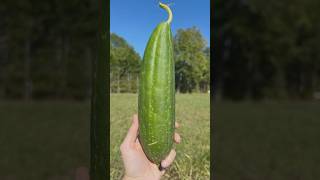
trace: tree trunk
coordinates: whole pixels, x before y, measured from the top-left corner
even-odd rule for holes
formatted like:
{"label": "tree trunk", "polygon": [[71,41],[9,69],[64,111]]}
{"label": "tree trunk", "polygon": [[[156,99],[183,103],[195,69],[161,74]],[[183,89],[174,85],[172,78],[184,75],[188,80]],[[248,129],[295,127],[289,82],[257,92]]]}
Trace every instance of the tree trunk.
{"label": "tree trunk", "polygon": [[130,92],[132,92],[131,85],[130,77],[130,73],[129,71],[127,75],[128,81],[128,92],[132,93]]}
{"label": "tree trunk", "polygon": [[65,40],[64,38],[63,51],[63,57],[61,65],[62,63],[62,73],[61,71],[62,75],[61,82],[62,95],[67,94],[66,92],[68,91],[67,84],[67,78],[68,64],[70,48],[70,43],[68,38],[66,38]]}
{"label": "tree trunk", "polygon": [[136,80],[137,78],[136,83],[136,92],[139,93],[139,75],[137,75],[137,76]]}
{"label": "tree trunk", "polygon": [[5,84],[2,84],[4,80],[3,77],[5,73],[4,72],[5,68],[2,63],[4,62],[8,62],[9,56],[9,51],[7,39],[8,39],[6,34],[5,32],[1,32],[1,29],[0,32],[0,64],[0,98],[4,97],[5,96],[4,89],[5,89],[3,85]]}
{"label": "tree trunk", "polygon": [[195,89],[198,94],[200,91],[200,83],[198,82],[196,82],[196,87],[195,85],[196,88]]}
{"label": "tree trunk", "polygon": [[120,67],[118,67],[117,81],[117,93],[120,93]]}
{"label": "tree trunk", "polygon": [[284,69],[282,65],[281,64],[277,64],[276,66],[277,76],[275,81],[274,90],[274,94],[276,94],[277,98],[282,98],[287,97],[290,92],[287,91],[286,87],[287,81],[286,83],[285,73],[283,69]]}
{"label": "tree trunk", "polygon": [[180,87],[181,89],[180,85],[181,75],[179,75],[177,81],[176,80],[177,86],[176,90],[179,94],[180,92]]}
{"label": "tree trunk", "polygon": [[92,51],[90,47],[86,47],[86,61],[85,63],[87,67],[85,72],[86,74],[85,79],[86,77],[86,88],[87,86],[86,98],[89,98],[91,96],[92,88],[90,85],[90,72],[91,74],[90,70],[92,69],[91,67],[93,58],[92,57]]}
{"label": "tree trunk", "polygon": [[32,93],[32,83],[30,74],[31,70],[30,71],[31,65],[31,43],[30,39],[28,39],[25,44],[25,58],[24,71],[25,85],[24,98],[27,102],[28,101],[31,99]]}
{"label": "tree trunk", "polygon": [[176,91],[179,93],[180,92],[179,81],[180,80],[176,81]]}
{"label": "tree trunk", "polygon": [[112,93],[113,81],[113,73],[110,69],[110,77],[109,82],[110,80],[109,88],[109,92]]}
{"label": "tree trunk", "polygon": [[[56,61],[59,71],[57,72],[59,80],[60,78],[61,80],[62,71],[61,73],[62,67],[61,69],[63,58],[62,58],[63,56],[62,37],[60,37],[56,39]],[[58,82],[56,88],[57,86],[56,95],[54,96],[58,97],[62,95],[62,90],[61,81]]]}

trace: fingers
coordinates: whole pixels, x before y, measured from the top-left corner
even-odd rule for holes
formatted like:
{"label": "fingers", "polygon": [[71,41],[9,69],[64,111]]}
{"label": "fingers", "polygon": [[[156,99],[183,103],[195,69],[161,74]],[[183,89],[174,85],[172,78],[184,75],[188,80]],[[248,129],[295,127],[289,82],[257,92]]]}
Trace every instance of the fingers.
{"label": "fingers", "polygon": [[181,125],[177,122],[175,122],[175,128],[179,128],[180,126]]}
{"label": "fingers", "polygon": [[134,143],[137,138],[138,134],[138,125],[139,127],[138,121],[138,117],[135,113],[134,117],[133,115],[132,124],[128,131],[128,132],[123,142],[125,144]]}
{"label": "fingers", "polygon": [[[161,170],[160,172],[163,176],[165,172],[165,167],[166,168],[167,168],[171,165],[174,160],[176,155],[176,151],[173,149],[172,149],[169,154],[161,163],[161,167],[164,168],[164,170]],[[175,132],[174,135],[174,140],[176,143],[180,143],[181,142],[181,138],[179,134]],[[179,123],[175,122],[175,128],[179,128],[180,127]]]}
{"label": "fingers", "polygon": [[[180,143],[181,141],[181,136],[177,133],[175,131],[174,136],[174,140],[176,143]],[[181,125],[177,122],[175,122],[175,128],[179,128],[180,126]]]}
{"label": "fingers", "polygon": [[174,133],[174,141],[179,144],[181,142],[181,138],[179,134],[178,133]]}
{"label": "fingers", "polygon": [[172,149],[169,154],[166,158],[167,159],[165,159],[161,162],[161,166],[164,168],[166,168],[170,166],[174,160],[176,155],[176,151],[173,149]]}

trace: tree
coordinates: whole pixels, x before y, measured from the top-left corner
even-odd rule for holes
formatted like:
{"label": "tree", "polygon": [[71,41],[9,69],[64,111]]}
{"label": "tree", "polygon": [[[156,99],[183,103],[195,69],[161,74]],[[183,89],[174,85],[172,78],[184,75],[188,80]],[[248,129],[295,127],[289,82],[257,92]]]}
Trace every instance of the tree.
{"label": "tree", "polygon": [[0,85],[3,89],[4,96],[8,98],[23,98],[27,99],[36,98],[71,98],[82,99],[90,97],[91,81],[91,62],[94,57],[92,52],[95,48],[96,42],[96,29],[97,19],[96,13],[97,11],[96,1],[86,0],[82,1],[78,0],[68,1],[62,2],[57,0],[51,1],[41,1],[37,0],[27,1],[15,1],[3,0],[1,4],[0,12],[3,18],[3,24],[0,28],[4,33],[6,54],[5,55],[6,61],[2,61],[1,77],[2,81]]}
{"label": "tree", "polygon": [[319,32],[319,12],[313,9],[319,6],[319,2],[314,0],[300,1],[295,0],[291,1],[280,1],[272,0],[267,2],[255,0],[241,1],[232,0],[224,1],[218,0],[214,2],[216,7],[214,19],[214,38],[215,72],[216,86],[221,94],[226,98],[237,99],[251,98],[255,99],[270,98],[310,98],[315,90],[318,79],[317,74],[319,53]]}
{"label": "tree", "polygon": [[209,79],[209,62],[208,57],[205,53],[206,43],[205,39],[202,36],[200,32],[196,27],[185,29],[179,29],[176,34],[174,38],[175,65],[176,81],[176,87],[177,91],[184,93],[188,92],[192,92],[192,90],[196,88],[199,91],[205,91],[208,89]]}
{"label": "tree", "polygon": [[110,67],[111,75],[110,79],[111,83],[110,84],[111,92],[137,92],[137,83],[141,59],[137,52],[126,42],[126,40],[119,36],[114,33],[111,33],[110,40],[111,51],[110,58]]}

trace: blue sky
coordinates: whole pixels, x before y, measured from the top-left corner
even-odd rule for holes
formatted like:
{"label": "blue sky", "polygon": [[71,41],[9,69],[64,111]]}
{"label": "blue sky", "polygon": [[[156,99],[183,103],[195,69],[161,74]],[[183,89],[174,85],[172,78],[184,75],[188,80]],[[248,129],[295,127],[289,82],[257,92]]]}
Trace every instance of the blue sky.
{"label": "blue sky", "polygon": [[[153,30],[157,25],[159,23],[167,19],[167,12],[158,6],[158,0],[110,0],[110,31],[126,39],[129,44],[133,46],[136,51],[142,56],[147,42]],[[173,13],[172,30],[174,36],[178,28],[188,28],[195,26],[198,28],[206,40],[209,47],[210,39],[210,0],[163,0],[160,2],[168,4],[173,3],[170,7]]]}

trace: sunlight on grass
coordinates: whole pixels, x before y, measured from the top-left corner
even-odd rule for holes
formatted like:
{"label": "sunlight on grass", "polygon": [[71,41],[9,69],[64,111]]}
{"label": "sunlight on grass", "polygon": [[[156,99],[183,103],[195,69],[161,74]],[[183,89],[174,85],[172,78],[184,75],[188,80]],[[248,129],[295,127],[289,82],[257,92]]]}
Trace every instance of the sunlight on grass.
{"label": "sunlight on grass", "polygon": [[[180,123],[181,126],[178,130],[182,138],[182,143],[176,146],[177,156],[175,161],[166,174],[164,179],[209,179],[210,173],[209,167],[210,161],[210,100],[208,94],[177,94],[176,99],[176,121]],[[111,179],[120,179],[122,176],[124,171],[119,151],[119,147],[131,123],[131,118],[134,113],[137,113],[137,94],[112,94],[110,103],[111,131],[110,162],[110,171]]]}

